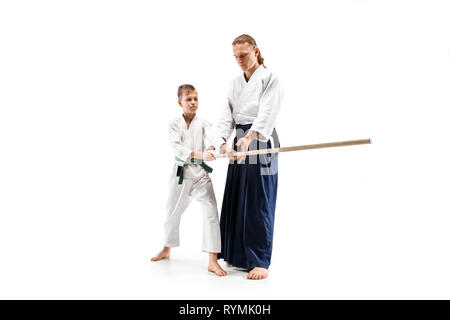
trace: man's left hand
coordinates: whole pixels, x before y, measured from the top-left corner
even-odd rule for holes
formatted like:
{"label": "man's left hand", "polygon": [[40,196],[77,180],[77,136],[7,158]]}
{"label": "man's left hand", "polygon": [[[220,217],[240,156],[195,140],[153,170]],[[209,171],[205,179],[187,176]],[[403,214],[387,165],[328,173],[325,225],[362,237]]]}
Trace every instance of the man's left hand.
{"label": "man's left hand", "polygon": [[[241,149],[238,151],[241,152],[247,152],[249,148],[250,143],[257,137],[257,132],[251,131],[249,131],[249,132],[245,137],[241,138],[237,141],[236,146],[239,147],[240,145]],[[238,163],[240,163],[243,161],[245,161],[246,156],[242,156],[238,158]]]}

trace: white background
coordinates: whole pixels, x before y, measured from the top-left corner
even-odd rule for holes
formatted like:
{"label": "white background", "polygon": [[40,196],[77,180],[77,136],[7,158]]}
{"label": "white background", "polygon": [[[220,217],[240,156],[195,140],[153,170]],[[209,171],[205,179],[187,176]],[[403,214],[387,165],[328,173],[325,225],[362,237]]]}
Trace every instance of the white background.
{"label": "white background", "polygon": [[[1,1],[0,7],[0,298],[47,298],[204,299],[377,299],[450,298],[449,129],[450,6],[444,1],[255,1]],[[182,218],[181,235],[182,246],[173,251],[172,260],[151,264],[149,260],[161,247],[168,183],[173,157],[168,145],[167,122],[181,114],[175,97],[178,84],[189,82],[197,87],[200,99],[198,115],[215,123],[225,100],[228,82],[241,72],[232,55],[231,41],[241,33],[250,33],[257,41],[267,64],[284,82],[285,97],[277,127],[283,146],[367,138],[372,138],[372,145],[281,154],[273,256],[268,280],[248,281],[245,273],[228,268],[229,276],[219,279],[206,271],[208,255],[200,252],[202,220],[199,206],[194,203]],[[220,211],[227,165],[225,159],[216,161],[212,176]]]}

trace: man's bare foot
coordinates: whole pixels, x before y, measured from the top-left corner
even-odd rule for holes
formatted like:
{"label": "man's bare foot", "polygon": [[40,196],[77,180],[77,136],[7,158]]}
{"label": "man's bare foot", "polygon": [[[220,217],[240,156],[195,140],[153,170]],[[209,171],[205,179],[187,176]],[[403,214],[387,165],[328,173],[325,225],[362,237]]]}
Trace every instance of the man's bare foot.
{"label": "man's bare foot", "polygon": [[226,275],[227,274],[220,266],[217,261],[217,253],[209,253],[209,260],[208,271],[215,273],[217,276],[221,277]]}
{"label": "man's bare foot", "polygon": [[250,271],[247,277],[247,279],[258,280],[264,279],[264,278],[268,277],[269,272],[268,269],[257,267],[256,267]]}
{"label": "man's bare foot", "polygon": [[164,247],[157,255],[152,258],[151,257],[151,261],[155,262],[164,259],[169,259],[170,257],[170,248],[168,247]]}

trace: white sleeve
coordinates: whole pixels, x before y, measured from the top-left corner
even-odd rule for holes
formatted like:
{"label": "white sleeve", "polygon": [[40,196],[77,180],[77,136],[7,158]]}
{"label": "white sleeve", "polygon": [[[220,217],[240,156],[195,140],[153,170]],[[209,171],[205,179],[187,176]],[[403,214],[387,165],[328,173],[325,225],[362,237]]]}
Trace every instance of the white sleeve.
{"label": "white sleeve", "polygon": [[183,161],[187,162],[189,161],[192,150],[182,145],[181,137],[179,133],[179,129],[176,122],[172,121],[169,126],[169,137],[170,143],[174,151],[176,157]]}
{"label": "white sleeve", "polygon": [[222,113],[217,126],[217,132],[218,138],[219,140],[216,139],[217,143],[221,142],[220,145],[224,143],[229,138],[233,131],[235,126],[235,122],[232,115],[232,106],[229,98],[227,98],[227,102],[224,106]]}
{"label": "white sleeve", "polygon": [[205,120],[204,119],[203,125],[205,138],[206,140],[209,144],[205,144],[208,148],[210,144],[214,146],[216,150],[219,150],[220,146],[224,143],[223,139],[219,136],[216,129],[212,124]]}
{"label": "white sleeve", "polygon": [[270,137],[276,124],[276,120],[280,110],[281,101],[282,97],[282,90],[279,81],[276,76],[272,74],[269,79],[268,83],[263,91],[260,101],[260,104],[257,116],[250,129],[259,133],[259,140],[263,141],[267,141]]}

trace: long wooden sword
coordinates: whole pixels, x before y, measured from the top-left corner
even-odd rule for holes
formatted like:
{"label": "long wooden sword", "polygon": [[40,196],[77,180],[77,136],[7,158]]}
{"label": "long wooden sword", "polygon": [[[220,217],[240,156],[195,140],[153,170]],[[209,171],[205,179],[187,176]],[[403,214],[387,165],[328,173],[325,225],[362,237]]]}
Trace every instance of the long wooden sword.
{"label": "long wooden sword", "polygon": [[[333,142],[305,145],[286,147],[266,149],[254,150],[249,151],[245,152],[237,152],[233,155],[237,157],[256,155],[272,153],[277,153],[295,151],[324,148],[337,147],[357,145],[366,144],[371,144],[371,139],[363,139],[359,140],[354,140]],[[227,158],[226,154],[216,154],[215,157],[218,158]]]}

